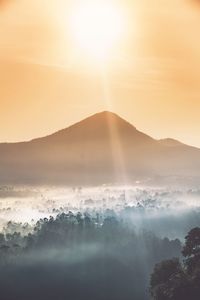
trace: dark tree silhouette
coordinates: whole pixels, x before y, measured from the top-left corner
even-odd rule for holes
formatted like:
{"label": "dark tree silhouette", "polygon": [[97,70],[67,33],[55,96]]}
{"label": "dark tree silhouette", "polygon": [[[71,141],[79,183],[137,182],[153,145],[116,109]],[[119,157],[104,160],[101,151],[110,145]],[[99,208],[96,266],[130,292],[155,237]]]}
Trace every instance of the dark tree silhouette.
{"label": "dark tree silhouette", "polygon": [[187,271],[189,274],[193,274],[200,269],[200,228],[196,227],[197,228],[192,229],[186,237],[186,240],[185,245],[183,248],[182,253],[185,258],[185,260],[184,262],[187,269]]}
{"label": "dark tree silhouette", "polygon": [[150,285],[150,291],[152,299],[159,300],[186,300],[190,299],[195,300],[200,300],[200,228],[193,228],[188,234],[185,239],[185,244],[182,251],[182,254],[184,258],[183,262],[181,262],[176,258],[170,260],[164,261],[158,264],[154,267],[154,271],[151,276]]}

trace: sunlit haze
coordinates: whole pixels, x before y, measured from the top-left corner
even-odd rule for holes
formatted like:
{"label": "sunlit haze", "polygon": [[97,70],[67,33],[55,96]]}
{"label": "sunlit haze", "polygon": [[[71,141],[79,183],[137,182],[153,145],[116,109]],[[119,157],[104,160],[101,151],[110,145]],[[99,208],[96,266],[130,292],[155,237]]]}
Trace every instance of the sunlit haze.
{"label": "sunlit haze", "polygon": [[54,0],[50,1],[38,0],[0,1],[0,32],[1,36],[0,47],[0,108],[0,141],[17,141],[28,140],[39,136],[43,136],[70,125],[94,113],[105,110],[111,110],[129,121],[140,130],[156,138],[173,137],[186,143],[200,147],[199,133],[200,129],[199,115],[200,105],[200,41],[197,30],[200,26],[200,6],[197,1],[190,0],[158,1],[138,0],[134,1],[126,0],[90,1]]}
{"label": "sunlit haze", "polygon": [[70,19],[70,24],[72,32],[73,37],[77,43],[77,47],[86,52],[85,54],[91,56],[96,59],[96,63],[102,63],[102,60],[108,59],[108,56],[112,54],[112,48],[114,48],[116,42],[120,42],[121,35],[123,34],[125,22],[124,17],[121,12],[119,7],[106,1],[75,1],[74,7],[73,7]]}
{"label": "sunlit haze", "polygon": [[0,300],[63,300],[67,299],[80,300],[84,299],[107,300],[200,300],[200,294],[200,37],[200,0],[0,0],[0,271]]}

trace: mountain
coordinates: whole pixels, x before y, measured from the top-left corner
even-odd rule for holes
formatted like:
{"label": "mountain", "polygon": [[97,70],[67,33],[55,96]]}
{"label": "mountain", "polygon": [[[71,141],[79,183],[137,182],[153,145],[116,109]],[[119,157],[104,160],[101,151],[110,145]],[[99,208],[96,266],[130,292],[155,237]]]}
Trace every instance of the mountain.
{"label": "mountain", "polygon": [[183,146],[184,144],[177,140],[170,138],[167,138],[159,140],[160,143],[166,146],[172,147],[176,146],[174,147],[179,146]]}
{"label": "mountain", "polygon": [[117,115],[113,113],[105,111],[89,117],[67,128],[45,137],[32,140],[28,142],[12,143],[0,143],[0,184],[55,184],[78,185],[96,185],[106,183],[133,183],[137,180],[149,180],[150,178],[155,180],[181,178],[187,179],[190,178],[200,179],[200,149],[186,145],[172,139],[157,140],[139,131],[132,125]]}

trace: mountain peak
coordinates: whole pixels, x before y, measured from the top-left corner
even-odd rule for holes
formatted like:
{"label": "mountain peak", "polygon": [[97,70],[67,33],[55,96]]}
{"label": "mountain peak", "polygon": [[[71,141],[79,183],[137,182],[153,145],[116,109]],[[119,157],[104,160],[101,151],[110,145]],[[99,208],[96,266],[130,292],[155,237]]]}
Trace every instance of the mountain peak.
{"label": "mountain peak", "polygon": [[172,139],[156,140],[136,129],[135,127],[115,113],[108,111],[102,111],[91,116],[77,123],[48,136],[30,141],[25,143],[7,144],[0,144],[0,181],[7,184],[18,183],[37,183],[41,184],[52,183],[80,185],[84,184],[95,185],[105,183],[120,183],[127,180],[131,182],[139,178],[145,179],[159,176],[163,176],[167,178],[172,175],[175,176],[200,176],[200,150],[195,148],[186,146],[174,147],[182,144]]}
{"label": "mountain peak", "polygon": [[105,110],[106,111],[99,112],[90,116],[78,123],[77,124],[88,122],[92,121],[93,125],[100,123],[101,123],[102,127],[104,125],[110,125],[118,127],[131,127],[132,131],[134,129],[136,130],[135,126],[134,126],[130,123],[121,117],[117,114],[113,112]]}
{"label": "mountain peak", "polygon": [[107,110],[99,112],[95,114],[94,113],[94,117],[95,115],[108,116],[115,116],[119,117],[117,114],[111,111]]}
{"label": "mountain peak", "polygon": [[[119,115],[111,111],[105,110],[106,111],[102,111],[94,114],[88,117],[87,119],[90,118],[111,118],[122,119]],[[123,120],[126,122],[128,121]]]}
{"label": "mountain peak", "polygon": [[74,124],[53,134],[42,139],[55,144],[56,142],[63,143],[68,143],[69,141],[74,143],[85,144],[86,142],[91,143],[91,142],[98,143],[102,143],[103,139],[109,145],[111,141],[116,140],[121,141],[121,143],[127,145],[130,143],[136,146],[145,143],[150,143],[154,141],[151,137],[139,131],[130,123],[125,120],[115,113],[108,111],[102,111],[86,118],[77,123]]}

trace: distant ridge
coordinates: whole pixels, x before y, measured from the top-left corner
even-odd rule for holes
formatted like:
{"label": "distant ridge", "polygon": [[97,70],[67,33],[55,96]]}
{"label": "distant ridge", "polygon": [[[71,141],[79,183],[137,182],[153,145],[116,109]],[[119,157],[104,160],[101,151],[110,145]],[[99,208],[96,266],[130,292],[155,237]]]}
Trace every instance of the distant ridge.
{"label": "distant ridge", "polygon": [[173,139],[169,139],[157,140],[139,131],[131,124],[116,114],[108,111],[105,111],[91,116],[67,128],[42,138],[34,139],[28,142],[12,143],[4,143],[0,144],[0,183],[9,184],[55,184],[78,185],[96,185],[106,183],[121,183],[125,181],[132,183],[139,180],[143,181],[151,179],[166,178],[177,178],[200,178],[200,150],[182,143]]}
{"label": "distant ridge", "polygon": [[160,139],[159,142],[164,145],[173,147],[176,146],[181,146],[186,145],[179,141],[171,138],[167,138],[163,139]]}

